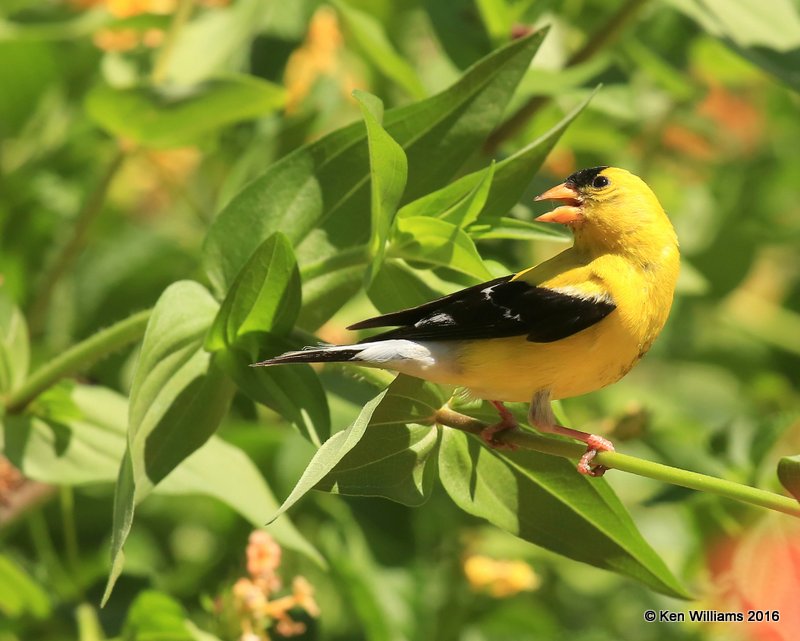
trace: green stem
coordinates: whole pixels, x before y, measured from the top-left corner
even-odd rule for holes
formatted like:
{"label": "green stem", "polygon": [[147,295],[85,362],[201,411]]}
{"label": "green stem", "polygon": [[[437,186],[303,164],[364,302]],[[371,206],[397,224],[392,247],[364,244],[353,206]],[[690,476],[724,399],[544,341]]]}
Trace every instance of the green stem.
{"label": "green stem", "polygon": [[194,7],[194,0],[181,0],[172,19],[170,26],[167,32],[163,43],[158,52],[151,75],[151,83],[157,86],[163,84],[166,77],[169,61],[179,34],[190,18]]}
{"label": "green stem", "polygon": [[[622,32],[648,0],[628,0],[584,45],[567,60],[565,68],[575,66],[588,60],[619,37]],[[533,116],[551,100],[550,96],[533,96],[506,121],[497,128],[488,138],[484,146],[486,152],[492,154],[506,140],[519,133]]]}
{"label": "green stem", "polygon": [[[641,459],[616,452],[599,452],[593,461],[607,467],[687,488],[714,494],[753,505],[800,517],[800,503],[788,497],[729,481]],[[585,452],[585,447],[579,444],[542,436],[523,430],[500,432],[496,437],[502,442],[548,454],[574,459],[578,458]],[[477,435],[488,425],[481,421],[457,412],[447,407],[443,407],[437,413],[437,423]]]}
{"label": "green stem", "polygon": [[82,600],[83,598],[83,589],[78,578],[79,562],[80,558],[74,509],[74,491],[72,487],[64,485],[59,488],[63,533],[66,563],[68,569],[74,580],[76,589]]}
{"label": "green stem", "polygon": [[32,303],[28,316],[31,332],[37,334],[44,326],[52,295],[57,283],[69,270],[85,246],[90,227],[102,211],[109,188],[121,168],[126,157],[126,152],[121,148],[116,151],[95,188],[86,200],[75,220],[71,235],[40,280],[40,286]]}
{"label": "green stem", "polygon": [[38,369],[26,380],[24,384],[9,395],[5,401],[7,413],[11,414],[20,412],[34,399],[61,379],[84,370],[105,356],[123,347],[140,339],[143,335],[152,310],[143,310],[109,327],[99,331],[85,340],[73,346]]}

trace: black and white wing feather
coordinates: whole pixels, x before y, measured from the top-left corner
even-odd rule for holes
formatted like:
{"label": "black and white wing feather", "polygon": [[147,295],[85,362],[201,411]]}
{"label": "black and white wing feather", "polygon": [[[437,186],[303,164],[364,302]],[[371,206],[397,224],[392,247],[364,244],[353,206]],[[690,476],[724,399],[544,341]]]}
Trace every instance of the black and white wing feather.
{"label": "black and white wing feather", "polygon": [[560,340],[594,325],[613,311],[617,307],[610,298],[577,295],[572,292],[531,285],[510,275],[468,288],[419,306],[365,320],[350,326],[349,330],[393,326],[399,327],[366,339],[369,342],[392,339],[429,340],[468,340],[526,336],[528,341],[544,343]]}

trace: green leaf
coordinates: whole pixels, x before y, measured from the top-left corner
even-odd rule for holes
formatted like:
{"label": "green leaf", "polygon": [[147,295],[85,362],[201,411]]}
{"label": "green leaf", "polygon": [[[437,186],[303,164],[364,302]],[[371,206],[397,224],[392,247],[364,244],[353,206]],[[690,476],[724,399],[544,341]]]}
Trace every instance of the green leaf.
{"label": "green leaf", "polygon": [[[130,460],[126,451],[128,406],[127,399],[115,391],[102,387],[63,382],[39,396],[29,409],[31,414],[6,418],[4,453],[27,477],[45,483],[72,485],[113,482],[121,476],[127,478],[128,472],[120,472],[120,460]],[[239,449],[213,436],[153,489],[158,494],[200,494],[213,497],[227,504],[256,527],[262,525],[278,506],[277,501],[253,462]],[[305,553],[311,558],[319,559],[318,555],[285,518],[274,523],[270,530],[281,544]],[[126,495],[132,508],[133,476],[122,484],[124,492],[117,491],[118,495]]]}
{"label": "green leaf", "polygon": [[157,302],[147,326],[131,389],[129,416],[129,440],[137,493],[146,491],[162,479],[184,459],[210,437],[227,411],[233,390],[230,382],[213,362],[210,355],[201,349],[205,335],[218,310],[218,305],[204,287],[192,281],[180,281],[167,288]]}
{"label": "green leaf", "polygon": [[[71,442],[82,440],[87,442],[79,448],[74,447],[59,456],[72,459],[71,466],[87,468],[84,479],[96,481],[111,481],[116,479],[111,550],[112,566],[103,601],[106,602],[124,566],[123,547],[132,526],[135,506],[147,497],[150,491],[137,491],[133,471],[133,462],[126,444],[126,401],[124,397],[103,388],[78,386],[71,396],[81,411],[95,410],[98,406],[115,404],[121,406],[108,419],[108,431],[116,436],[115,440],[108,439],[105,443],[97,444],[83,425],[71,434]],[[231,507],[254,526],[261,526],[278,507],[278,501],[252,461],[244,452],[213,435],[207,442],[189,456],[154,488],[151,492],[167,495],[199,494],[216,498]],[[320,564],[324,563],[319,554],[285,516],[271,524],[269,531],[283,546],[297,551]],[[56,452],[40,461],[39,468],[46,471],[32,478],[48,482],[62,482],[59,468],[50,469],[47,465],[55,461],[62,464]],[[92,450],[103,446],[103,475],[89,467],[97,462],[98,455]],[[117,470],[111,468],[111,462],[116,462]]]}
{"label": "green leaf", "polygon": [[218,312],[205,339],[205,350],[217,351],[236,344],[238,339],[251,332],[269,332],[280,335],[289,331],[293,326],[300,308],[301,293],[299,272],[291,245],[284,234],[277,232],[263,242],[239,273]]}
{"label": "green leaf", "polygon": [[23,383],[28,373],[29,363],[29,341],[27,325],[23,315],[9,297],[5,289],[0,289],[0,393],[6,393],[10,392]]}
{"label": "green leaf", "polygon": [[456,226],[441,219],[418,216],[396,219],[388,255],[395,258],[401,258],[411,262],[433,267],[445,267],[485,281],[493,276],[484,265],[473,242],[465,232]]}
{"label": "green leaf", "polygon": [[[349,495],[380,496],[411,506],[421,505],[430,497],[436,473],[436,455],[438,451],[441,430],[431,424],[433,417],[445,400],[436,387],[419,379],[400,375],[390,386],[374,414],[364,435],[314,488]],[[417,422],[420,416],[426,421],[421,424]]]}
{"label": "green leaf", "polygon": [[299,364],[283,367],[252,367],[251,364],[293,349],[298,349],[298,345],[272,335],[259,334],[250,336],[246,344],[234,347],[219,353],[217,360],[219,365],[234,381],[240,390],[254,401],[269,407],[293,423],[308,440],[317,447],[330,435],[330,414],[326,395],[317,375],[308,364]]}
{"label": "green leaf", "polygon": [[381,313],[386,313],[400,309],[412,307],[428,302],[447,293],[438,290],[428,284],[422,277],[421,272],[411,269],[400,259],[391,259],[384,262],[367,291],[370,300]]}
{"label": "green leaf", "polygon": [[388,389],[379,394],[365,405],[356,420],[344,430],[336,433],[319,448],[295,486],[273,517],[275,519],[291,507],[310,490],[314,488],[344,457],[351,450],[355,447],[372,421],[374,413],[387,393]]}
{"label": "green leaf", "polygon": [[110,134],[146,147],[157,148],[172,148],[190,145],[228,125],[245,120],[255,119],[282,107],[285,101],[285,92],[281,87],[250,75],[232,75],[211,80],[201,85],[169,93],[149,87],[118,89],[105,85],[100,85],[91,90],[86,99],[86,109],[89,116]]}
{"label": "green leaf", "polygon": [[366,58],[384,75],[406,91],[412,98],[419,99],[425,97],[426,92],[416,73],[411,65],[397,52],[387,36],[382,24],[369,14],[354,8],[343,2],[336,0],[333,3],[343,20],[348,33],[364,53]]}
{"label": "green leaf", "polygon": [[546,223],[536,223],[509,217],[483,217],[481,220],[469,226],[466,231],[471,238],[475,240],[513,239],[520,240],[560,240],[566,242],[571,241],[571,235],[559,227]]}
{"label": "green leaf", "polygon": [[0,613],[9,619],[16,619],[27,615],[40,619],[46,618],[51,613],[51,603],[46,591],[18,565],[8,555],[0,554]]}
{"label": "green leaf", "polygon": [[[525,190],[547,156],[566,129],[583,110],[595,94],[597,89],[590,96],[569,113],[558,123],[545,133],[512,155],[496,164],[490,190],[482,209],[481,219],[485,217],[498,218],[506,213],[519,202]],[[415,216],[435,215],[455,207],[480,185],[489,169],[482,169],[466,175],[443,188],[426,195],[404,206],[397,214],[397,219]]]}
{"label": "green leaf", "polygon": [[800,502],[800,455],[786,457],[782,457],[778,464],[777,471],[778,477],[783,487],[788,491]]}
{"label": "green leaf", "polygon": [[407,159],[402,148],[380,125],[383,115],[383,103],[376,97],[361,91],[355,91],[353,95],[360,104],[363,117],[366,125],[369,153],[371,188],[371,236],[369,246],[372,262],[368,270],[366,279],[368,284],[383,260],[387,240],[394,216],[406,185],[408,172]]}
{"label": "green leaf", "polygon": [[564,459],[528,450],[520,450],[502,455],[483,446],[476,440],[457,430],[445,429],[440,450],[439,467],[442,484],[455,503],[468,513],[481,517],[523,539],[568,557],[636,579],[658,592],[680,598],[688,598],[684,589],[641,535],[622,504],[605,481],[578,475],[572,463]]}
{"label": "green leaf", "polygon": [[126,443],[125,435],[128,409],[126,399],[117,393],[103,387],[79,385],[69,382],[63,382],[39,396],[25,414],[7,417],[4,438],[5,455],[28,477],[44,483],[71,485],[114,481]]}
{"label": "green leaf", "polygon": [[461,228],[465,227],[477,220],[486,203],[494,176],[495,168],[495,163],[493,160],[489,167],[483,171],[484,176],[475,186],[472,190],[456,203],[442,213],[437,215],[437,217]]}
{"label": "green leaf", "polygon": [[[361,123],[355,123],[304,147],[274,163],[261,178],[257,179],[236,196],[214,220],[205,243],[205,264],[212,283],[218,292],[224,293],[260,243],[277,230],[285,233],[294,244],[301,267],[344,251],[356,244],[367,242],[369,203],[369,161],[365,129]],[[388,111],[384,119],[385,130],[406,152],[409,170],[405,198],[412,199],[443,185],[499,121],[514,90],[544,36],[543,31],[529,37],[520,39],[496,51],[473,67],[452,87],[424,101]],[[347,299],[331,300],[327,314],[333,313]]]}

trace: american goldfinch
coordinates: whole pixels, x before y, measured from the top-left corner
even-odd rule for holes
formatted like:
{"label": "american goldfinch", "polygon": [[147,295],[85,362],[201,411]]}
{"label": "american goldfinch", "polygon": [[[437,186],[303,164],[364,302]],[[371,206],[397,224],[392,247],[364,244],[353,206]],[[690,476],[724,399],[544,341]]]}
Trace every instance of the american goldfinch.
{"label": "american goldfinch", "polygon": [[347,362],[401,372],[437,383],[464,387],[477,397],[490,400],[499,411],[500,421],[482,431],[485,442],[497,446],[497,432],[518,426],[503,402],[530,401],[529,422],[540,431],[572,437],[588,445],[577,467],[581,473],[599,476],[606,468],[590,463],[598,451],[615,449],[605,438],[558,425],[549,401],[585,394],[615,382],[624,376],[648,350],[668,319],[679,268],[679,250],[675,231],[653,192],[640,178],[623,169],[603,166],[577,171],[535,199],[559,201],[564,204],[535,220],[570,226],[574,235],[574,246],[534,267],[458,291],[423,305],[364,320],[348,327],[353,330],[383,327],[396,327],[355,344],[320,346],[286,353],[255,365],[307,362]]}

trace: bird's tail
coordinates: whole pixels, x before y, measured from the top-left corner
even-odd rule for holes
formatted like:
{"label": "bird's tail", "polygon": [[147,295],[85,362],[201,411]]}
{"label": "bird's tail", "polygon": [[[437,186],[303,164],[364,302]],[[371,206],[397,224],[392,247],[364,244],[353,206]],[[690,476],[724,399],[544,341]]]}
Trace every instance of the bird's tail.
{"label": "bird's tail", "polygon": [[358,355],[364,350],[364,346],[360,345],[331,345],[320,347],[308,347],[301,350],[287,352],[278,356],[259,362],[251,364],[252,367],[261,366],[266,366],[290,363],[311,363],[334,362],[344,362],[358,360]]}

